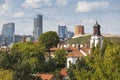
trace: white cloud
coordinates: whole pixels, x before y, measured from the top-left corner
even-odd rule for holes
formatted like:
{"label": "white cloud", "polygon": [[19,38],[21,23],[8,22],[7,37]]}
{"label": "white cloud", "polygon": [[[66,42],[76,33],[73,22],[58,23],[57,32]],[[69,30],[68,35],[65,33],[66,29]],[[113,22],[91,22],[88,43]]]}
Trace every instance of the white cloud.
{"label": "white cloud", "polygon": [[48,7],[52,5],[53,4],[49,1],[51,0],[25,0],[25,1],[22,5],[24,6],[22,7],[29,8],[35,8]]}
{"label": "white cloud", "polygon": [[59,7],[63,7],[67,5],[68,3],[68,1],[66,0],[57,0],[55,4],[55,5]]}
{"label": "white cloud", "polygon": [[109,6],[109,2],[101,1],[103,2],[96,2],[98,1],[93,2],[81,1],[80,0],[77,4],[77,6],[76,11],[79,12],[89,12],[93,10],[96,10],[103,9]]}
{"label": "white cloud", "polygon": [[6,15],[6,13],[8,10],[8,2],[6,0],[4,3],[0,5],[0,16],[5,15]]}
{"label": "white cloud", "polygon": [[13,18],[19,18],[24,16],[24,12],[20,11],[19,12],[15,12],[12,17]]}

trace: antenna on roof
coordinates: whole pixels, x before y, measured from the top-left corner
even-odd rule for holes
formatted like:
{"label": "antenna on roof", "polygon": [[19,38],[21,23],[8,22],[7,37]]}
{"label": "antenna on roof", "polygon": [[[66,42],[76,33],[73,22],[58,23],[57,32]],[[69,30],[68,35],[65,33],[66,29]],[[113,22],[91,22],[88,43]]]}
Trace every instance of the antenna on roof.
{"label": "antenna on roof", "polygon": [[96,16],[96,24],[98,24],[98,20]]}

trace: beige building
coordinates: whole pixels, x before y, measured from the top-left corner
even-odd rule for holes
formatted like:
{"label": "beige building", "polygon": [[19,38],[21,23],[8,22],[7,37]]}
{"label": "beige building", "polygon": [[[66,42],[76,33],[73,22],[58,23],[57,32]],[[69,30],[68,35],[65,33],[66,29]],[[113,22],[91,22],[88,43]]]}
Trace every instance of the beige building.
{"label": "beige building", "polygon": [[84,26],[82,25],[76,25],[75,28],[74,34],[77,35],[81,35],[79,34],[83,35],[84,33]]}

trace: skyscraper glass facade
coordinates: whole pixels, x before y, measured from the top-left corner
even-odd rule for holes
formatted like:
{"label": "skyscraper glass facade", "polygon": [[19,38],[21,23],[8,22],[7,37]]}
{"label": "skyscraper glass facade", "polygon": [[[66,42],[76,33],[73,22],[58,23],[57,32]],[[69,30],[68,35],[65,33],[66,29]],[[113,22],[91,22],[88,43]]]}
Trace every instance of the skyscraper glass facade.
{"label": "skyscraper glass facade", "polygon": [[36,41],[37,39],[38,41],[38,37],[43,33],[43,26],[42,15],[38,15],[37,18],[34,19],[34,28],[33,35]]}
{"label": "skyscraper glass facade", "polygon": [[67,34],[67,38],[69,39],[73,37],[74,36],[74,32],[70,31],[68,31]]}
{"label": "skyscraper glass facade", "polygon": [[58,29],[58,35],[61,40],[66,40],[67,38],[67,27],[65,26],[60,26],[59,24]]}
{"label": "skyscraper glass facade", "polygon": [[3,37],[6,41],[8,45],[14,42],[15,29],[15,24],[13,23],[7,23],[3,25],[2,31],[2,35]]}

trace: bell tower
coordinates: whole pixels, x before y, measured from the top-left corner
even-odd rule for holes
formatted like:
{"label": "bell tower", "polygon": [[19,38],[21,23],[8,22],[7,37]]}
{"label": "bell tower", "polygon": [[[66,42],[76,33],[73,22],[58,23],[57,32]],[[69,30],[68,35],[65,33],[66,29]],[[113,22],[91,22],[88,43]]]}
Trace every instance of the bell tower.
{"label": "bell tower", "polygon": [[100,47],[102,47],[103,42],[103,38],[101,34],[100,27],[100,26],[96,20],[96,23],[93,27],[93,35],[91,36],[90,43],[90,47],[91,49],[94,45],[96,47],[97,44],[100,43]]}
{"label": "bell tower", "polygon": [[96,20],[96,23],[93,28],[93,35],[99,35],[97,36],[101,35],[100,28],[100,26]]}

